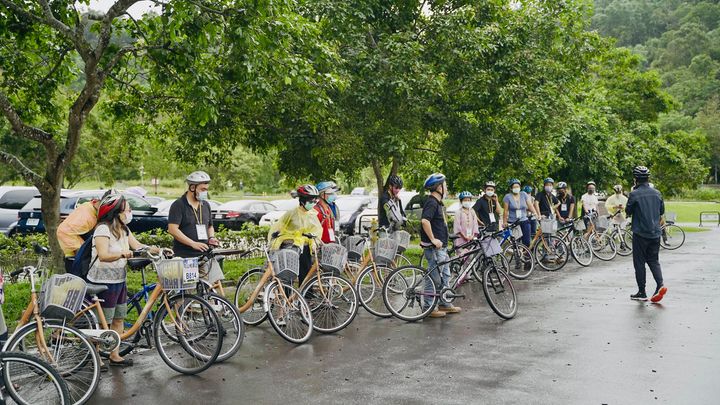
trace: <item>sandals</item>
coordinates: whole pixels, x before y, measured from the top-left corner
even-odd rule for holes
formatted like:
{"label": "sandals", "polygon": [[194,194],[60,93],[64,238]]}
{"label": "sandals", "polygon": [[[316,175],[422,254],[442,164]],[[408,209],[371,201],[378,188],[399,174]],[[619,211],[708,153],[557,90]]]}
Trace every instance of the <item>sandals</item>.
{"label": "sandals", "polygon": [[124,359],[121,361],[115,361],[111,359],[108,359],[108,361],[110,366],[123,367],[128,367],[133,365],[133,360],[131,359]]}

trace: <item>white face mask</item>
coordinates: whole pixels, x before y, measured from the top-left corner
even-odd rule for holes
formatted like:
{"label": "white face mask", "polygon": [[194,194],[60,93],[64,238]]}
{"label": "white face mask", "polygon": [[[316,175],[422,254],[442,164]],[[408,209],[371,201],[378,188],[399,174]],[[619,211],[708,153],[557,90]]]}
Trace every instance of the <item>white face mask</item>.
{"label": "white face mask", "polygon": [[466,202],[462,202],[462,206],[467,209],[470,209],[472,206],[472,202],[470,201],[464,201]]}
{"label": "white face mask", "polygon": [[520,190],[520,188],[518,187],[516,188],[512,188],[512,192],[515,194],[519,194]]}
{"label": "white face mask", "polygon": [[551,186],[545,186],[544,189],[547,193],[551,193],[553,189],[553,187]]}
{"label": "white face mask", "polygon": [[490,190],[486,191],[485,194],[489,197],[493,197],[495,195],[494,191]]}
{"label": "white face mask", "polygon": [[208,191],[199,191],[201,192],[197,192],[197,199],[200,201],[204,201],[208,200]]}
{"label": "white face mask", "polygon": [[132,212],[128,213],[124,213],[124,214],[121,218],[122,222],[127,225],[128,224],[132,221],[133,217]]}

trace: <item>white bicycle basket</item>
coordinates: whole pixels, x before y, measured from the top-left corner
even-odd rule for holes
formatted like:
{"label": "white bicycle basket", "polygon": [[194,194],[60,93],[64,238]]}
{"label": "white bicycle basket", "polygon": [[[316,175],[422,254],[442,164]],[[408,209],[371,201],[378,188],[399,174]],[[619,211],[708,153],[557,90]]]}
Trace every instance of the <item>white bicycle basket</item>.
{"label": "white bicycle basket", "polygon": [[557,232],[557,229],[558,225],[556,220],[554,219],[541,219],[540,221],[541,229],[544,234],[548,234],[553,235]]}
{"label": "white bicycle basket", "polygon": [[404,230],[400,230],[393,233],[392,236],[397,243],[398,247],[397,248],[397,253],[401,253],[405,251],[409,245],[411,237],[411,234]]}
{"label": "white bicycle basket", "polygon": [[374,249],[374,259],[376,263],[381,264],[386,264],[391,263],[394,259],[397,253],[397,242],[391,238],[386,237],[378,240]]}
{"label": "white bicycle basket", "polygon": [[355,261],[360,261],[362,257],[365,247],[364,238],[357,235],[347,236],[343,242],[343,244],[347,251],[348,260]]}
{"label": "white bicycle basket", "polygon": [[275,275],[280,275],[285,272],[289,272],[297,276],[299,275],[300,255],[296,248],[290,248],[288,249],[282,249],[270,252],[269,255]]}
{"label": "white bicycle basket", "polygon": [[166,290],[185,290],[195,288],[199,279],[198,258],[172,258],[174,259],[161,260],[156,263],[158,278],[158,283]]}
{"label": "white bicycle basket", "polygon": [[81,278],[71,274],[56,275],[51,276],[43,285],[42,291],[41,311],[45,317],[56,319],[65,319],[74,317],[74,314],[79,310],[84,298],[88,284]]}
{"label": "white bicycle basket", "polygon": [[343,270],[345,265],[347,262],[347,249],[340,244],[330,243],[322,246],[320,254],[320,265],[324,271],[335,273],[339,273]]}
{"label": "white bicycle basket", "polygon": [[502,250],[501,246],[498,240],[492,237],[488,237],[480,241],[485,257],[490,257],[495,256],[501,254]]}

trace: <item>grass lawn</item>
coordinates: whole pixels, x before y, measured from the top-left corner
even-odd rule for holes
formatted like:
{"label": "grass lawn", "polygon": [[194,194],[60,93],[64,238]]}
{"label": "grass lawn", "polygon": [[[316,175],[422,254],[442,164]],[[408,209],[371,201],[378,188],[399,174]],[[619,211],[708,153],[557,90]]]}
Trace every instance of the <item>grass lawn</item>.
{"label": "grass lawn", "polygon": [[677,214],[676,222],[693,223],[699,224],[700,212],[705,211],[720,211],[720,203],[710,202],[692,202],[670,201],[666,201],[665,204],[666,208],[666,212],[673,212]]}

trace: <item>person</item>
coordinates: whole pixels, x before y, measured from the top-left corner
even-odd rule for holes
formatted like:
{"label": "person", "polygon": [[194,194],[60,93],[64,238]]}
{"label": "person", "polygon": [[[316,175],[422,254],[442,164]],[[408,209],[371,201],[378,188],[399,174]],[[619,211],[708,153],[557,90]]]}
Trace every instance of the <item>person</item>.
{"label": "person", "polygon": [[335,232],[335,224],[338,214],[338,209],[335,203],[337,197],[337,193],[341,190],[334,181],[324,181],[319,183],[315,186],[318,190],[320,198],[314,208],[317,212],[318,218],[323,228],[321,240],[325,243],[331,243],[336,241]]}
{"label": "person", "polygon": [[453,228],[453,233],[459,237],[454,242],[456,246],[460,246],[474,239],[479,232],[479,221],[476,213],[473,208],[472,195],[469,191],[463,191],[458,196],[461,203],[461,207],[456,213]]}
{"label": "person", "polygon": [[535,211],[540,213],[541,216],[547,218],[560,218],[560,215],[558,211],[559,201],[555,195],[552,192],[554,188],[554,180],[549,177],[543,180],[544,186],[543,191],[536,193],[534,205]]}
{"label": "person", "polygon": [[[587,192],[581,196],[582,212],[583,216],[589,215],[591,213],[596,213],[598,208],[599,202],[597,195],[595,193],[596,189],[596,185],[594,181],[588,181],[586,185]],[[589,226],[589,219],[585,218],[584,219],[586,226]]]}
{"label": "person", "polygon": [[488,231],[493,232],[499,230],[499,221],[501,214],[500,205],[496,193],[496,184],[492,181],[487,181],[484,185],[484,195],[476,201],[473,207],[480,222],[485,228]]}
{"label": "person", "polygon": [[379,207],[378,212],[378,226],[386,228],[392,232],[401,229],[407,221],[406,215],[402,205],[402,201],[399,197],[399,193],[403,187],[403,181],[398,175],[390,175],[387,180],[387,185],[386,189],[382,194],[378,202]]}
{"label": "person", "polygon": [[572,220],[575,216],[575,199],[572,194],[568,192],[568,188],[567,183],[563,182],[559,182],[557,186],[558,198],[560,204],[559,206],[558,213],[562,222],[566,222]]}
{"label": "person", "polygon": [[[424,256],[427,261],[431,279],[425,279],[425,292],[432,293],[434,287],[441,289],[449,286],[450,270],[448,263],[438,267],[438,264],[448,261],[447,245],[449,236],[443,201],[447,194],[446,177],[440,173],[434,173],[427,177],[424,183],[424,188],[431,193],[423,207],[421,218],[421,246],[424,250]],[[440,297],[438,307],[432,310],[429,317],[438,318],[451,314],[461,312],[461,308],[454,306]],[[426,309],[431,304],[432,298],[426,295],[423,303]]]}
{"label": "person", "polygon": [[655,292],[651,298],[651,302],[656,303],[661,301],[668,290],[664,283],[659,258],[659,254],[661,231],[660,220],[665,211],[664,203],[661,193],[649,185],[650,171],[646,166],[638,166],[633,169],[633,174],[635,182],[635,189],[629,195],[625,209],[626,214],[632,218],[633,246],[633,262],[638,290],[636,294],[631,295],[632,300],[647,300],[646,289],[646,272],[645,263],[649,267],[656,284]]}
{"label": "person", "polygon": [[531,223],[528,213],[538,216],[532,203],[531,197],[521,189],[521,185],[520,180],[513,178],[508,183],[511,192],[505,195],[503,199],[503,221],[506,226],[520,220],[520,227],[522,231],[522,243],[529,247],[533,236]]}
{"label": "person", "polygon": [[208,201],[208,192],[211,179],[205,171],[196,171],[187,176],[186,181],[189,189],[171,205],[168,217],[168,231],[173,237],[173,249],[175,256],[186,258],[199,256],[213,246],[219,245],[219,241],[215,237],[215,232],[212,220],[211,207]]}
{"label": "person", "polygon": [[58,227],[56,234],[61,248],[65,256],[64,262],[66,273],[69,273],[73,263],[73,259],[85,240],[97,225],[98,211],[102,199],[112,194],[117,194],[117,190],[109,189],[98,199],[93,199],[77,206],[69,215]]}
{"label": "person", "polygon": [[[155,247],[150,248],[138,242],[126,225],[132,220],[132,212],[129,204],[121,194],[111,194],[104,198],[99,205],[97,218],[98,222],[93,234],[91,263],[87,276],[88,282],[107,285],[108,289],[98,294],[105,319],[109,322],[112,329],[122,334],[124,330],[124,321],[127,314],[127,301],[126,268],[127,259],[133,257],[133,250],[149,248],[151,252],[158,253],[159,249]],[[109,362],[111,366],[132,366],[132,359],[123,359],[116,348],[109,356]]]}
{"label": "person", "polygon": [[[528,195],[530,199],[531,203],[531,205],[534,209],[535,205],[535,197],[533,191],[533,187],[529,185],[527,185],[522,188],[522,191]],[[537,230],[538,222],[537,223],[537,218],[531,218],[529,219],[530,223],[530,233],[531,237],[535,235]]]}
{"label": "person", "polygon": [[624,209],[627,204],[628,198],[623,194],[623,190],[622,185],[617,184],[613,188],[615,193],[606,199],[605,207],[610,215],[615,218],[616,214],[619,214],[617,220],[620,222],[624,221]]}
{"label": "person", "polygon": [[[298,278],[301,285],[312,266],[311,249],[315,241],[302,234],[311,234],[315,236],[320,236],[324,230],[315,209],[320,193],[314,185],[308,184],[299,187],[294,193],[299,202],[299,206],[284,213],[276,223],[272,224],[268,233],[268,240],[271,250],[276,250],[290,246],[294,246],[301,251]],[[284,279],[288,284],[293,280]]]}

